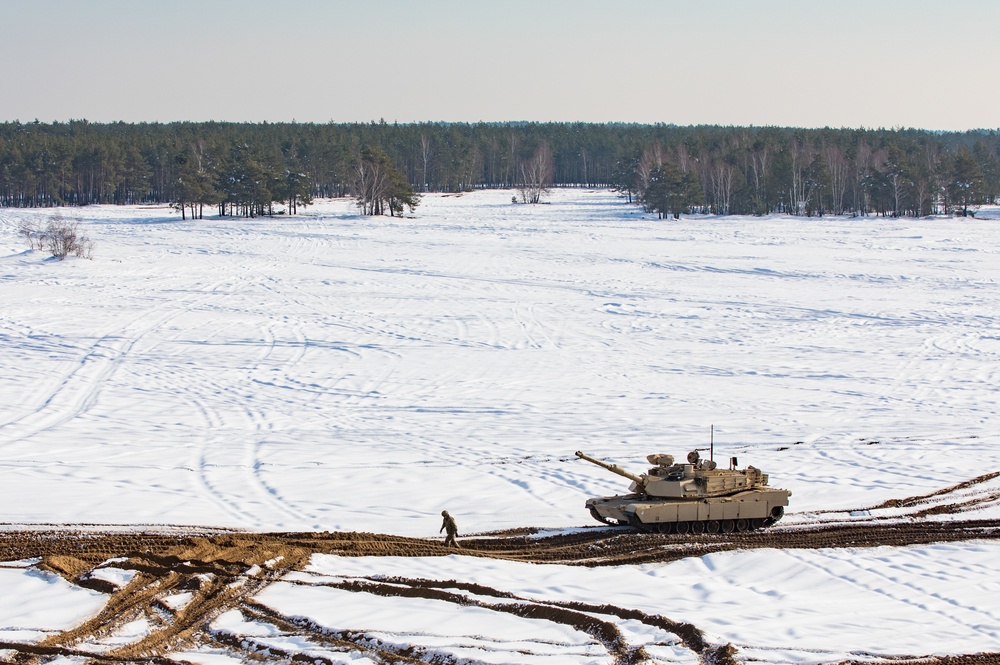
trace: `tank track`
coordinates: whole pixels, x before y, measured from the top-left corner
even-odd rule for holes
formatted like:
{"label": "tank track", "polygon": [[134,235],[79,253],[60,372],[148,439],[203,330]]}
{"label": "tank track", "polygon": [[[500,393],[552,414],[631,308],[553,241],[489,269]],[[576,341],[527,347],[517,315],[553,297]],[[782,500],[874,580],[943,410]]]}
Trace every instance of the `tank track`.
{"label": "tank track", "polygon": [[[784,507],[777,506],[772,509],[770,516],[765,518],[712,520],[697,521],[665,522],[648,524],[640,521],[637,516],[633,514],[629,515],[629,525],[645,533],[685,534],[694,534],[741,533],[770,527],[782,518],[784,514]],[[602,519],[605,523],[611,523]]]}

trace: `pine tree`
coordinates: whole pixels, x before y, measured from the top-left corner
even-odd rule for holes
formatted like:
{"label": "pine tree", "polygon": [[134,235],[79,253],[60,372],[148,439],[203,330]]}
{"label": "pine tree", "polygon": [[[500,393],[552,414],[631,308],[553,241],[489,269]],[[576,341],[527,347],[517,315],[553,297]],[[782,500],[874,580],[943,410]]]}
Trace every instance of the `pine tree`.
{"label": "pine tree", "polygon": [[683,213],[687,212],[702,200],[702,192],[696,175],[691,171],[684,174],[677,165],[671,162],[663,162],[660,166],[653,168],[649,175],[647,185],[642,195],[642,201],[647,210],[658,213],[659,218],[664,218],[669,215],[676,219]]}
{"label": "pine tree", "polygon": [[962,216],[969,216],[969,207],[981,202],[983,183],[983,175],[980,167],[967,148],[963,147],[953,157],[949,174],[949,178],[945,187],[950,209],[961,213]]}
{"label": "pine tree", "polygon": [[352,187],[357,204],[363,215],[382,215],[387,213],[391,216],[402,215],[404,206],[410,208],[411,212],[419,203],[419,197],[415,192],[403,173],[394,165],[390,157],[378,146],[363,149],[355,159],[352,169],[353,178]]}

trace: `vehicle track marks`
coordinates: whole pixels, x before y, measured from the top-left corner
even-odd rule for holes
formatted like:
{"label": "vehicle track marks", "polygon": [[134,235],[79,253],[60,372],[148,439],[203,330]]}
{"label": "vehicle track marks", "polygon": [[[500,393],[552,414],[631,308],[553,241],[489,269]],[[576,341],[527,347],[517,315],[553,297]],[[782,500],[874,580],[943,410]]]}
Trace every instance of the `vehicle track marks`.
{"label": "vehicle track marks", "polygon": [[[696,626],[625,607],[529,598],[476,583],[403,577],[333,577],[304,572],[289,578],[286,573],[302,570],[314,552],[344,556],[442,556],[457,553],[440,541],[371,533],[235,533],[208,535],[193,533],[82,532],[66,530],[0,532],[0,559],[21,560],[42,556],[40,566],[78,583],[108,590],[88,575],[95,567],[112,566],[136,572],[132,581],[112,591],[107,606],[98,616],[36,644],[2,643],[0,647],[14,653],[13,662],[36,663],[53,656],[87,658],[96,663],[160,663],[171,654],[208,643],[246,660],[300,660],[306,652],[282,652],[258,637],[236,639],[211,626],[215,618],[230,609],[333,651],[357,651],[377,662],[453,662],[445,651],[408,641],[403,633],[390,643],[363,628],[333,631],[301,618],[284,616],[252,599],[272,582],[336,587],[342,591],[438,600],[460,607],[475,606],[528,619],[554,621],[583,632],[601,645],[615,664],[636,665],[651,659],[641,645],[629,645],[618,625],[622,621],[637,621],[672,634],[705,665],[739,663],[738,650],[730,644],[711,644]],[[933,521],[915,520],[887,523],[872,519],[862,523],[800,526],[729,535],[676,536],[638,533],[628,528],[597,527],[550,535],[530,529],[479,535],[463,538],[461,555],[525,562],[601,566],[671,561],[715,552],[763,548],[782,549],[795,559],[797,549],[897,546],[970,540],[1000,540],[1000,520]],[[939,662],[963,665],[982,665],[1000,662],[1000,653],[958,655]],[[145,619],[149,631],[123,644],[111,640],[122,625]],[[877,588],[906,603],[906,592],[893,592],[891,578],[878,578]],[[176,610],[165,599],[181,592],[191,593],[190,601]],[[917,657],[900,661],[913,665],[930,665],[931,661]],[[744,645],[748,651],[771,647]]]}

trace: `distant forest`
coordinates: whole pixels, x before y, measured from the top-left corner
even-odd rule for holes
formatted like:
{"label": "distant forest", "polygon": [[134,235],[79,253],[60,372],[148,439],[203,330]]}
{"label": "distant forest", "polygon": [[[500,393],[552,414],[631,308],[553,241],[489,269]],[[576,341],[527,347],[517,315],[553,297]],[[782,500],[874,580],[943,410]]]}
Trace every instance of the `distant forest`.
{"label": "distant forest", "polygon": [[[548,187],[612,188],[663,216],[680,213],[921,216],[938,213],[970,214],[979,205],[996,202],[1000,193],[1000,135],[995,131],[937,132],[909,129],[825,129],[565,123],[302,124],[298,123],[96,123],[73,121],[62,123],[0,123],[0,205],[24,207],[95,204],[168,203],[197,217],[207,205],[221,214],[251,215],[276,213],[275,203],[290,212],[317,197],[356,196],[366,214],[401,212],[403,204],[415,205],[421,192],[456,192],[484,188],[544,189]],[[387,179],[396,190],[373,202],[362,200],[373,178]]]}

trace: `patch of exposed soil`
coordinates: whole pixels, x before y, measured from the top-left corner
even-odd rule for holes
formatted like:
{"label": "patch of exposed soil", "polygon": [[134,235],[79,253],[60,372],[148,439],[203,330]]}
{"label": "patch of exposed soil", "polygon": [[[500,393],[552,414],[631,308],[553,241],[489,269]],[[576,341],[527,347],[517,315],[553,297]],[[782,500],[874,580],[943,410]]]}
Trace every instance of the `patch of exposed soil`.
{"label": "patch of exposed soil", "polygon": [[[388,644],[362,632],[332,631],[300,617],[285,616],[252,600],[262,589],[291,571],[302,568],[314,552],[347,556],[440,556],[457,553],[439,541],[370,533],[137,533],[65,530],[0,532],[0,561],[42,558],[37,567],[59,574],[74,583],[110,594],[103,612],[80,625],[34,644],[0,642],[7,663],[43,663],[59,655],[96,663],[168,663],[167,654],[204,645],[223,649],[246,662],[335,662],[320,655],[287,652],[252,637],[238,636],[211,627],[214,619],[224,612],[238,609],[247,620],[271,625],[277,633],[301,637],[329,652],[359,653],[378,663],[458,662],[453,656],[417,645]],[[970,500],[966,497],[916,513],[907,520],[892,522],[876,519],[789,528],[778,527],[736,534],[687,536],[640,533],[628,528],[593,527],[550,536],[528,529],[468,537],[461,541],[463,555],[536,563],[602,566],[671,561],[715,552],[764,548],[830,548],[894,546],[1000,538],[1000,520],[933,521],[920,518],[933,512],[959,513]],[[526,599],[486,586],[458,581],[371,578],[316,583],[344,590],[393,597],[426,598],[568,625],[603,646],[615,664],[634,665],[649,659],[643,647],[629,646],[616,624],[624,619],[642,622],[676,636],[676,646],[692,651],[701,663],[723,665],[738,662],[738,650],[731,645],[708,643],[698,627],[630,608]],[[865,664],[891,662],[895,665],[979,665],[1000,663],[999,653],[979,653],[947,657],[869,658]],[[94,648],[119,627],[142,618],[151,626],[148,634],[123,646]],[[117,567],[134,573],[122,588],[92,575],[96,568]],[[928,498],[952,493],[958,486],[925,496],[900,500],[896,505],[919,506]],[[178,609],[166,599],[188,592],[191,599]],[[997,497],[985,493],[971,501],[996,501]],[[985,482],[998,474],[989,474],[974,480]]]}

